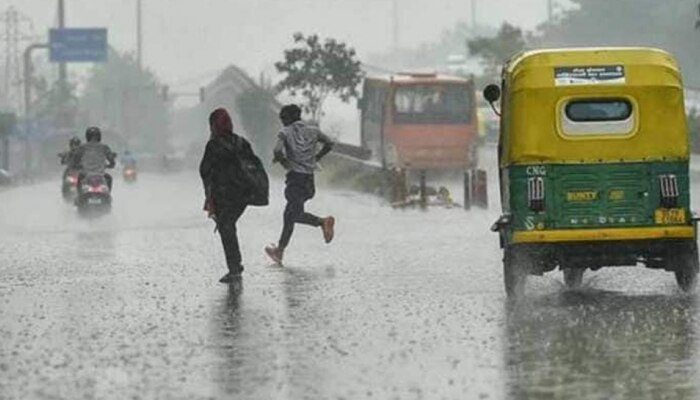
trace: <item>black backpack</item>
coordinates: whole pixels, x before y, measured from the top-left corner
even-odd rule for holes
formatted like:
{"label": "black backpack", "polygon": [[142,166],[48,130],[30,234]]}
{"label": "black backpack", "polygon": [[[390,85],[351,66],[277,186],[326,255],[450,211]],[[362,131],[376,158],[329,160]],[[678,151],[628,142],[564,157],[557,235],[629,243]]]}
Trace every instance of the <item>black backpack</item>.
{"label": "black backpack", "polygon": [[234,134],[233,139],[233,148],[229,148],[230,144],[227,142],[223,142],[227,148],[235,153],[240,164],[242,192],[246,194],[243,199],[247,205],[258,206],[267,206],[269,203],[269,179],[262,162],[253,152],[249,144],[239,136]]}

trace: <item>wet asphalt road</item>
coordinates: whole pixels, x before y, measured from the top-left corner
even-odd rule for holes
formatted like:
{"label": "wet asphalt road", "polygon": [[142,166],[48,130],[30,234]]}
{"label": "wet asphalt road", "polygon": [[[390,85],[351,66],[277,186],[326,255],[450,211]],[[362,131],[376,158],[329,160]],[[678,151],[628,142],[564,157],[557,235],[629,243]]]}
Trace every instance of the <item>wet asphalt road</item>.
{"label": "wet asphalt road", "polygon": [[695,296],[682,295],[670,273],[632,268],[602,270],[585,276],[583,290],[565,291],[559,272],[531,279],[526,300],[516,306],[505,303],[497,238],[487,230],[499,210],[465,212],[458,209],[392,210],[375,197],[338,190],[321,190],[309,208],[322,214],[332,211],[338,218],[336,242],[324,245],[319,231],[298,227],[284,268],[274,266],[263,257],[262,246],[277,239],[283,203],[276,183],[271,207],[249,209],[239,225],[246,268],[242,287],[231,288],[216,282],[225,270],[220,244],[201,211],[202,192],[196,174],[144,175],[133,186],[116,179],[113,214],[96,220],[84,220],[60,200],[58,183],[44,183],[0,192],[0,399],[646,399],[699,399],[697,368],[698,309]]}

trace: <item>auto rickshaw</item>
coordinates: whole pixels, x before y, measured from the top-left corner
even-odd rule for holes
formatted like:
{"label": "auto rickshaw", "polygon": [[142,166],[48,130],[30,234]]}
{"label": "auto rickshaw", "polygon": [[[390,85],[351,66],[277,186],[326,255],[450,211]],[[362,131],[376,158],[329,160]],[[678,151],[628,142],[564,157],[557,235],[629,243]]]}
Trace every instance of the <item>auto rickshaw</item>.
{"label": "auto rickshaw", "polygon": [[680,288],[687,292],[694,288],[699,266],[698,259],[696,218],[690,209],[689,164],[689,144],[681,76],[677,62],[668,52],[650,48],[577,48],[528,51],[515,56],[504,65],[501,86],[488,85],[483,94],[498,114],[496,102],[500,99],[501,121],[498,148],[501,199],[503,214],[491,229],[499,233],[504,255],[504,282],[507,295],[512,298],[522,294],[526,276],[561,269],[566,286],[579,287],[585,270],[613,266],[643,266],[673,272]]}

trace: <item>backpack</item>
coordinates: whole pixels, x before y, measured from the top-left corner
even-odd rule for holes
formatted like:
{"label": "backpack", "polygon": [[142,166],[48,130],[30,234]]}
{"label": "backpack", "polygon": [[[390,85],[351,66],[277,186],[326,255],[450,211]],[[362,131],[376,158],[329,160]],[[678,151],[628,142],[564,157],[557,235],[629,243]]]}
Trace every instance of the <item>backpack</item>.
{"label": "backpack", "polygon": [[229,144],[225,142],[225,146],[235,153],[238,159],[241,175],[242,192],[247,193],[243,200],[247,205],[258,206],[267,206],[269,203],[269,179],[262,162],[253,152],[249,144],[243,139],[237,135],[233,135],[234,139],[233,148],[229,148]]}

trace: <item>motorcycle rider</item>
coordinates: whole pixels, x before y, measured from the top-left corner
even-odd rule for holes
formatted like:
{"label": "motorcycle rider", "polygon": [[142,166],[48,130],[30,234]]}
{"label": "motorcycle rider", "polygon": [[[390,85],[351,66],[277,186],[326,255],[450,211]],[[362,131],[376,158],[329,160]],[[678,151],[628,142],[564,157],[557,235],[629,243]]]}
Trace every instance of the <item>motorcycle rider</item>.
{"label": "motorcycle rider", "polygon": [[114,168],[116,164],[116,154],[109,147],[101,142],[101,130],[97,127],[93,126],[86,129],[85,137],[87,142],[77,148],[73,166],[81,171],[78,180],[79,187],[82,187],[82,180],[89,174],[103,174],[111,192],[112,186],[112,177],[106,172],[106,168]]}
{"label": "motorcycle rider", "polygon": [[69,150],[59,153],[59,156],[61,161],[61,165],[66,165],[69,167],[73,164],[72,160],[75,156],[77,148],[81,145],[81,141],[76,135],[70,139],[69,144]]}
{"label": "motorcycle rider", "polygon": [[81,144],[81,140],[77,137],[72,137],[69,142],[69,150],[59,153],[59,156],[61,165],[66,165],[63,175],[64,182],[66,177],[71,170],[74,164],[75,164],[74,160],[76,155],[77,150]]}
{"label": "motorcycle rider", "polygon": [[126,168],[131,168],[135,169],[136,167],[136,161],[132,153],[128,149],[123,152],[122,158],[120,157],[122,165]]}

